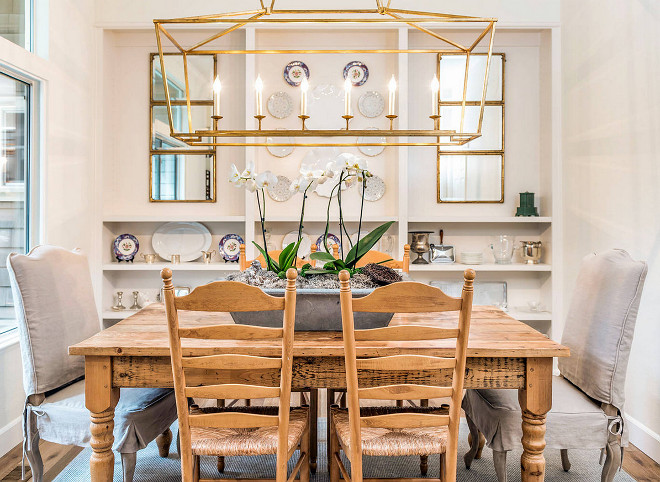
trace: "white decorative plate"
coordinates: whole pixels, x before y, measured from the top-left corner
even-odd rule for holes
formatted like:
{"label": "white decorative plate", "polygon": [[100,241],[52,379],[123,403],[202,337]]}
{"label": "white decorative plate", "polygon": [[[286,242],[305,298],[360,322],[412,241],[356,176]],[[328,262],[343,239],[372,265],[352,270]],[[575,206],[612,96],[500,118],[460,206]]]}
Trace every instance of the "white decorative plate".
{"label": "white decorative plate", "polygon": [[306,125],[311,129],[338,129],[345,128],[345,120],[341,117],[344,113],[344,90],[329,84],[321,84],[314,88],[311,93],[311,97],[308,108],[308,115],[311,117],[306,121]]}
{"label": "white decorative plate", "polygon": [[[362,136],[357,139],[358,149],[361,153],[367,156],[371,157],[380,155],[385,149],[385,144],[387,141],[385,137],[378,137]],[[375,127],[368,127],[364,130],[379,130]],[[375,144],[373,143],[383,144],[381,145],[363,145],[366,144]]]}
{"label": "white decorative plate", "polygon": [[193,222],[172,222],[160,226],[154,233],[152,239],[152,246],[154,251],[163,259],[170,261],[172,255],[176,254],[180,255],[180,262],[186,262],[193,261],[201,256],[201,251],[209,251],[212,241],[211,234],[205,226],[199,223]]}
{"label": "white decorative plate", "polygon": [[267,105],[268,110],[271,115],[276,118],[281,119],[288,117],[293,112],[293,99],[285,92],[279,91],[281,92],[276,92],[271,95],[268,100]]}
{"label": "white decorative plate", "polygon": [[[364,190],[364,199],[367,201],[376,201],[382,198],[385,192],[385,183],[383,179],[379,177],[374,175],[374,176],[366,178],[366,187]],[[363,188],[361,182],[358,182],[358,188],[361,195]]]}
{"label": "white decorative plate", "polygon": [[281,175],[278,175],[276,184],[272,186],[268,186],[267,191],[270,197],[275,201],[282,202],[286,201],[292,197],[294,193],[290,190],[291,180],[285,176]]}
{"label": "white decorative plate", "polygon": [[[281,158],[285,157],[291,154],[295,150],[294,146],[274,146],[270,145],[265,147],[270,154],[276,157]],[[290,137],[281,137],[267,137],[266,142],[269,144],[276,143],[286,144],[290,144],[294,143],[294,138]]]}
{"label": "white decorative plate", "polygon": [[[298,251],[298,258],[308,258],[311,252],[311,248],[312,242],[310,238],[307,234],[303,232],[301,236],[301,242]],[[288,245],[292,243],[296,243],[298,240],[298,231],[292,231],[284,236],[282,243],[282,250]]]}
{"label": "white decorative plate", "polygon": [[375,91],[368,91],[360,96],[358,100],[358,110],[366,117],[372,118],[380,116],[384,112],[385,103],[384,99],[380,93]]}

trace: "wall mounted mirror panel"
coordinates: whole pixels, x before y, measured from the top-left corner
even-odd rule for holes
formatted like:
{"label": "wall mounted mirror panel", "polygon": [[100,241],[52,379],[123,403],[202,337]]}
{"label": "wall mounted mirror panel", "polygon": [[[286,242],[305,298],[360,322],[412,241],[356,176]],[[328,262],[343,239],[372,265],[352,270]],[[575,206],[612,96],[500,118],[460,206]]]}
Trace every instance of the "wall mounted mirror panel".
{"label": "wall mounted mirror panel", "polygon": [[[490,66],[482,123],[481,136],[461,146],[439,146],[437,153],[437,202],[442,203],[502,203],[504,199],[504,171],[505,81],[504,73],[505,55],[493,53]],[[440,84],[440,128],[461,131],[461,121],[466,132],[477,132],[481,113],[480,103],[483,93],[480,80],[485,76],[487,54],[470,54],[467,83],[465,77],[465,65],[468,60],[466,55],[439,54],[437,67]],[[467,91],[465,107],[462,105],[463,89]]]}
{"label": "wall mounted mirror panel", "polygon": [[[150,158],[150,202],[216,202],[216,154],[214,148],[192,147],[170,135],[170,128],[163,80],[159,56],[155,53],[150,55],[151,74],[150,97],[150,136],[149,140]],[[217,58],[213,55],[189,55],[186,59],[186,65],[182,54],[167,53],[164,57],[166,67],[168,88],[172,107],[172,123],[175,131],[184,132],[191,132],[202,129],[211,129],[212,125],[213,96],[212,85],[217,72]],[[190,92],[190,107],[186,101],[186,87]]]}
{"label": "wall mounted mirror panel", "polygon": [[215,158],[212,154],[188,153],[162,153],[151,156],[151,201],[178,201],[189,202],[212,201],[212,194],[215,190],[215,181],[212,175],[215,170]]}
{"label": "wall mounted mirror panel", "polygon": [[503,159],[502,155],[465,155],[461,154],[440,156],[439,163],[439,193],[444,202],[499,202],[502,196],[502,181]]}

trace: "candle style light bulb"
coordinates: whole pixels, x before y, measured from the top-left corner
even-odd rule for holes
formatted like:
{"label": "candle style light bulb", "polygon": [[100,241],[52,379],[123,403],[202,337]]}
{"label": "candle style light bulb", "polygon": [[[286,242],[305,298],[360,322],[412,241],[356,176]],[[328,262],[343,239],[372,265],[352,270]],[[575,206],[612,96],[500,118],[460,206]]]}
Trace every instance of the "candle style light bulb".
{"label": "candle style light bulb", "polygon": [[393,74],[391,78],[388,85],[389,95],[389,100],[388,115],[394,115],[395,105],[395,98],[397,86],[398,85]]}
{"label": "candle style light bulb", "polygon": [[255,82],[256,105],[256,115],[262,115],[262,102],[263,82],[259,74]]}
{"label": "candle style light bulb", "polygon": [[222,86],[218,75],[216,77],[213,84],[214,106],[214,114],[212,115],[219,116],[220,114],[220,94]]}
{"label": "candle style light bulb", "polygon": [[439,115],[439,97],[438,99],[439,91],[439,82],[437,76],[434,77],[431,83],[432,99],[432,115]]}
{"label": "candle style light bulb", "polygon": [[351,113],[351,95],[352,83],[349,77],[347,77],[344,83],[345,97],[345,115],[350,117]]}
{"label": "candle style light bulb", "polygon": [[301,96],[301,110],[300,112],[302,116],[307,115],[307,93],[309,88],[309,84],[306,75],[302,80],[300,84]]}

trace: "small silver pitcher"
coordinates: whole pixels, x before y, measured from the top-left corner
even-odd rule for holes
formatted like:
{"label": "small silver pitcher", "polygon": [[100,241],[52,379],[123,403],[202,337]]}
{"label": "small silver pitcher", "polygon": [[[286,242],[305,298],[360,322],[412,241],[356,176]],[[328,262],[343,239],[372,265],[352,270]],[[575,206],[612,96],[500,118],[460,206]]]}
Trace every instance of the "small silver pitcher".
{"label": "small silver pitcher", "polygon": [[215,250],[207,251],[202,251],[204,250],[201,251],[202,255],[202,259],[205,264],[210,264],[214,255],[216,254]]}

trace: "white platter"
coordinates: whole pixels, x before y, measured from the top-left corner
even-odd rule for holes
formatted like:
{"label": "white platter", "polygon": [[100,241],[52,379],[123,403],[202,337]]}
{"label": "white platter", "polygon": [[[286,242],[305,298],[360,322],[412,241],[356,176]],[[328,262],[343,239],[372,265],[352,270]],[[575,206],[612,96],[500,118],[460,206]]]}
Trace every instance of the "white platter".
{"label": "white platter", "polygon": [[[269,145],[265,147],[269,153],[274,156],[280,158],[286,157],[291,154],[295,150],[294,146],[279,146]],[[291,137],[267,137],[266,142],[269,144],[293,144],[295,141],[295,139]],[[281,128],[276,130],[282,130]]]}
{"label": "white platter", "polygon": [[159,256],[165,260],[170,261],[172,255],[176,254],[180,255],[180,262],[186,262],[193,261],[201,256],[201,251],[208,251],[212,243],[211,233],[204,225],[194,222],[172,222],[160,226],[154,233],[152,239],[152,245],[153,249]]}
{"label": "white platter", "polygon": [[[311,253],[311,247],[312,243],[311,239],[307,234],[303,232],[301,236],[301,242],[298,251],[298,258],[308,258]],[[285,235],[282,242],[282,250],[288,245],[292,243],[296,243],[298,240],[298,230],[292,231]]]}
{"label": "white platter", "polygon": [[306,121],[306,125],[311,129],[338,129],[345,128],[345,121],[342,117],[344,114],[344,90],[330,84],[321,84],[314,88],[311,94],[311,98],[308,108],[308,115],[311,117]]}

